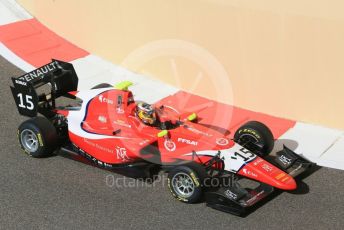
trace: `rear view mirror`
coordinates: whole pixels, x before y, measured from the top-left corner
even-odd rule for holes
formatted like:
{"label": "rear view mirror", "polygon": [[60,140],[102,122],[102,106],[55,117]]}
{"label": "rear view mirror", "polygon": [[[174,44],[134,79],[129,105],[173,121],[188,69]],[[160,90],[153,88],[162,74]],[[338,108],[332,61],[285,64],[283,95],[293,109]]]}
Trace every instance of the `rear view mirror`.
{"label": "rear view mirror", "polygon": [[156,135],[160,138],[161,137],[167,136],[165,135],[168,135],[168,131],[167,130],[163,130],[161,131]]}
{"label": "rear view mirror", "polygon": [[193,121],[197,119],[197,114],[195,113],[193,113],[187,117],[188,122],[189,121]]}
{"label": "rear view mirror", "polygon": [[119,83],[114,86],[114,88],[119,89],[117,90],[122,90],[127,91],[130,86],[134,84],[133,83],[129,81],[123,81]]}

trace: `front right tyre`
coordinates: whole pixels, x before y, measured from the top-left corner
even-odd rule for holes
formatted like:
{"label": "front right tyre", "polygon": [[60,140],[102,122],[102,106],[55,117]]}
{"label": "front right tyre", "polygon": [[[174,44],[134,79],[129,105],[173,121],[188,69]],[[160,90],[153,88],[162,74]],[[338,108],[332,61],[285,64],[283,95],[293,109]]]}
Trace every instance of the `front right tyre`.
{"label": "front right tyre", "polygon": [[[239,144],[250,150],[255,152],[255,148],[253,147],[258,146],[259,146],[259,151],[257,152],[256,153],[262,157],[269,155],[269,153],[273,150],[274,144],[274,138],[272,133],[270,129],[264,124],[260,122],[256,121],[249,121],[243,125],[235,132],[234,137],[234,141]],[[253,144],[253,146],[251,145],[249,144]]]}

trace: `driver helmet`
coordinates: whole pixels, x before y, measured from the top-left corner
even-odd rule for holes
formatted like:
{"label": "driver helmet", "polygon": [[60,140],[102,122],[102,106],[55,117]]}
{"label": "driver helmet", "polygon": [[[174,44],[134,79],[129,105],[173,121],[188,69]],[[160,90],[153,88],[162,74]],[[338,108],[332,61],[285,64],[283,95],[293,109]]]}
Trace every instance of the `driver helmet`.
{"label": "driver helmet", "polygon": [[137,105],[136,109],[136,113],[139,119],[144,123],[148,125],[152,125],[156,122],[156,118],[155,109],[150,104],[143,102],[139,102]]}

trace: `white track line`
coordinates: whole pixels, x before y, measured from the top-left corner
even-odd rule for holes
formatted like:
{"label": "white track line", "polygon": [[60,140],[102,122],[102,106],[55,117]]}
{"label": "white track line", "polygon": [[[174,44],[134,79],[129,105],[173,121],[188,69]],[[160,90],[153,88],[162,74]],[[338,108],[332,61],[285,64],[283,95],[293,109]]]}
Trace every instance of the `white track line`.
{"label": "white track line", "polygon": [[32,18],[32,16],[26,11],[14,0],[1,0],[0,3],[0,25],[2,25],[12,23],[14,22]]}
{"label": "white track line", "polygon": [[343,135],[344,131],[327,128],[315,125],[308,124],[300,122],[297,122],[295,126],[289,130],[279,138],[276,142],[276,149],[281,149],[282,145],[285,144],[297,153],[318,164],[318,165],[340,169],[344,169],[344,164],[332,163],[326,161],[328,160],[332,160],[334,162],[338,159],[330,157],[332,156],[338,156],[340,152],[344,153],[344,148],[338,143],[338,139]]}
{"label": "white track line", "polygon": [[89,89],[96,85],[100,83],[104,83],[115,84],[125,80],[130,81],[134,83],[134,85],[130,87],[133,93],[136,100],[141,100],[145,101],[149,103],[153,103],[163,98],[176,93],[179,89],[161,82],[157,80],[153,80],[145,76],[131,72],[128,70],[104,60],[98,56],[92,55],[87,55],[89,56],[72,61],[80,80],[79,83],[79,90]]}
{"label": "white track line", "polygon": [[319,165],[320,165],[333,168],[340,169],[344,170],[344,135],[343,135],[336,140],[336,141],[318,160]]}

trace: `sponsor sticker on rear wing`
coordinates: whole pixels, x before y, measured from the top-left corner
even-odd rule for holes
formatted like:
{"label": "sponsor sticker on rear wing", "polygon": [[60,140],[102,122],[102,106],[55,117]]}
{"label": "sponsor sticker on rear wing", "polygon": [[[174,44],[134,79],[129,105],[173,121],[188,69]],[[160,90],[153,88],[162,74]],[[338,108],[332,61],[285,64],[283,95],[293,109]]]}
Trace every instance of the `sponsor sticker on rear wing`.
{"label": "sponsor sticker on rear wing", "polygon": [[52,72],[58,70],[56,69],[63,68],[59,65],[58,61],[54,60],[54,61],[34,70],[19,77],[14,80],[17,82],[23,85],[27,85],[28,82],[32,82],[33,83],[41,80],[48,74]]}
{"label": "sponsor sticker on rear wing", "polygon": [[[13,86],[10,87],[19,112],[22,115],[32,117],[36,117],[38,112],[48,117],[52,112],[55,108],[55,99],[61,96],[68,96],[68,92],[77,90],[78,78],[73,65],[69,63],[57,60],[51,60],[53,61],[45,65],[23,75],[18,77],[12,77]],[[46,93],[38,94],[37,89],[44,85],[49,85],[50,91],[47,95]]]}

